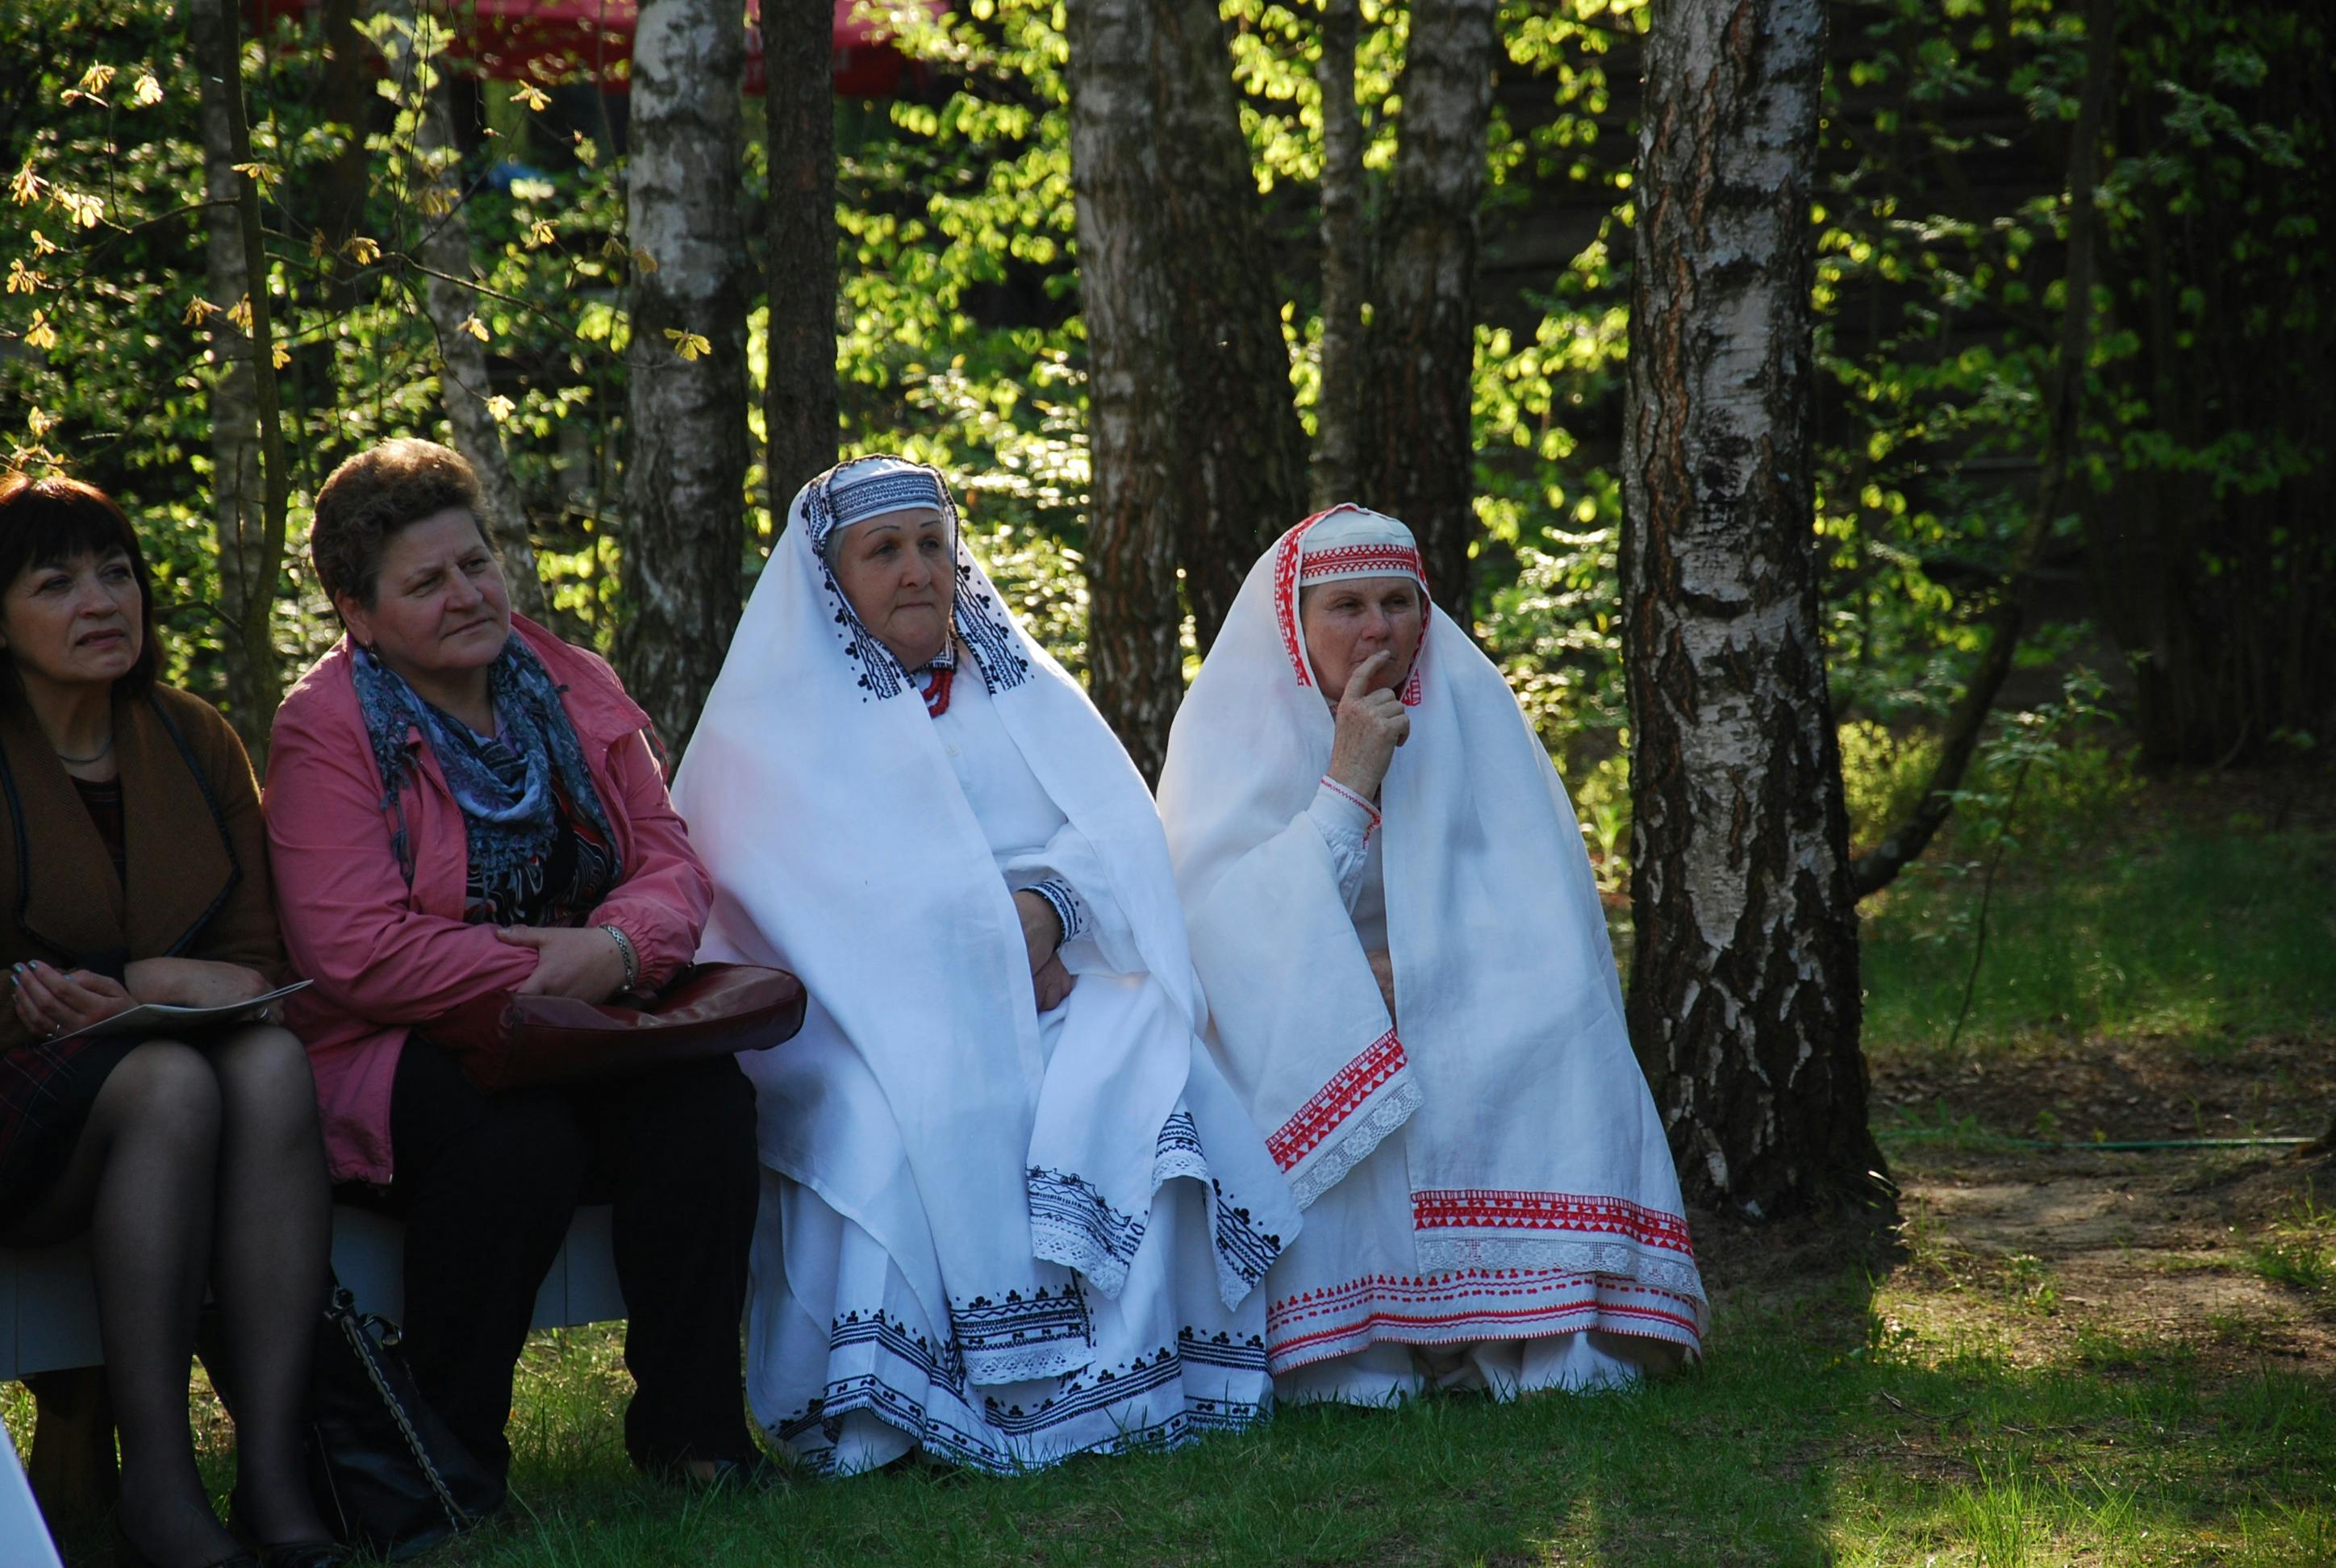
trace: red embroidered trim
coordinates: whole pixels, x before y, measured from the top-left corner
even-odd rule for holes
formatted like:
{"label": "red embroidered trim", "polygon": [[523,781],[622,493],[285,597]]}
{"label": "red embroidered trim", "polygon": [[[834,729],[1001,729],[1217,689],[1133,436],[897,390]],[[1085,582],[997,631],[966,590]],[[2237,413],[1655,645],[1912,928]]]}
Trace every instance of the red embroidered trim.
{"label": "red embroidered trim", "polygon": [[1371,803],[1335,779],[1326,774],[1320,781],[1323,785],[1363,810],[1369,816],[1371,827],[1377,827],[1382,820],[1380,813]]}
{"label": "red embroidered trim", "polygon": [[1275,546],[1273,570],[1273,597],[1278,626],[1299,687],[1314,685],[1299,639],[1296,609],[1296,591],[1303,534],[1328,513],[1320,511],[1297,523]]}
{"label": "red embroidered trim", "polygon": [[1283,1173],[1291,1170],[1324,1141],[1395,1074],[1407,1067],[1407,1058],[1392,1027],[1343,1067],[1268,1139],[1269,1151]]}
{"label": "red embroidered trim", "polygon": [[[1315,685],[1301,644],[1297,610],[1297,591],[1300,584],[1303,537],[1314,525],[1335,511],[1356,509],[1345,502],[1305,518],[1285,533],[1274,547],[1273,599],[1278,628],[1299,687],[1307,687]],[[1417,706],[1424,697],[1422,676],[1434,615],[1432,593],[1419,553],[1395,546],[1344,546],[1325,553],[1324,560],[1353,552],[1385,550],[1409,558],[1398,570],[1416,575],[1430,602],[1410,676],[1399,696],[1406,706]]]}
{"label": "red embroidered trim", "polygon": [[930,683],[923,695],[930,717],[937,718],[945,714],[949,708],[954,675],[954,667],[944,667],[931,670]]}
{"label": "red embroidered trim", "polygon": [[[1278,1370],[1319,1347],[1358,1339],[1437,1342],[1461,1337],[1454,1331],[1470,1328],[1494,1331],[1475,1337],[1521,1338],[1542,1332],[1563,1332],[1572,1320],[1589,1320],[1601,1328],[1697,1340],[1698,1305],[1691,1299],[1612,1275],[1546,1269],[1505,1271],[1462,1271],[1433,1277],[1371,1276],[1272,1302],[1268,1309],[1268,1338],[1271,1355]],[[1328,1318],[1338,1320],[1296,1334],[1288,1330]],[[1508,1306],[1488,1305],[1488,1300],[1515,1301]]]}
{"label": "red embroidered trim", "polygon": [[1331,575],[1407,575],[1424,580],[1424,565],[1416,549],[1398,545],[1372,543],[1335,547],[1303,557],[1299,579],[1301,586]]}
{"label": "red embroidered trim", "polygon": [[1429,1190],[1413,1193],[1415,1229],[1477,1228],[1553,1231],[1624,1235],[1641,1243],[1694,1255],[1687,1221],[1681,1216],[1649,1208],[1620,1198],[1534,1191]]}

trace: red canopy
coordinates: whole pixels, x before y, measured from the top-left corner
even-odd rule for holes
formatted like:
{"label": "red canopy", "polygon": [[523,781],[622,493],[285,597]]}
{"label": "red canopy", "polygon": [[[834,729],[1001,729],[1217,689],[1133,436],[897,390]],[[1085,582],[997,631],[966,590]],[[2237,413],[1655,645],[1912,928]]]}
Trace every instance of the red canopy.
{"label": "red canopy", "polygon": [[[450,20],[457,35],[453,53],[475,63],[491,79],[531,81],[547,85],[581,76],[612,91],[627,91],[638,0],[456,0]],[[926,78],[926,67],[902,54],[881,21],[863,15],[863,0],[834,0],[832,29],[834,91],[839,97],[884,98]],[[759,95],[765,83],[757,0],[747,0],[745,92]],[[306,18],[318,0],[255,0],[251,7],[262,17]],[[933,19],[948,15],[949,0],[913,0]]]}

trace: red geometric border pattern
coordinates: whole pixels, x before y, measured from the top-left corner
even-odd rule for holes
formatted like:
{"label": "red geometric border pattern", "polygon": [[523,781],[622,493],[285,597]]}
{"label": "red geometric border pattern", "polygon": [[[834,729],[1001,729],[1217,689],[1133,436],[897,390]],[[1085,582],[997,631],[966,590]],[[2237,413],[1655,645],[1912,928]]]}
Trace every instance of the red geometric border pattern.
{"label": "red geometric border pattern", "polygon": [[1407,1058],[1393,1027],[1340,1069],[1267,1140],[1270,1152],[1283,1173],[1290,1171],[1326,1139],[1393,1076],[1407,1066]]}
{"label": "red geometric border pattern", "polygon": [[1299,640],[1296,610],[1296,592],[1303,535],[1327,513],[1319,511],[1291,528],[1274,547],[1273,595],[1278,627],[1299,687],[1314,685]]}
{"label": "red geometric border pattern", "polygon": [[1618,1234],[1644,1244],[1695,1255],[1685,1217],[1645,1207],[1620,1198],[1546,1192],[1480,1190],[1423,1190],[1413,1193],[1416,1231],[1451,1228],[1534,1230]]}
{"label": "red geometric border pattern", "polygon": [[1694,1300],[1611,1275],[1547,1270],[1464,1271],[1432,1277],[1370,1276],[1272,1302],[1268,1309],[1268,1348],[1276,1370],[1340,1351],[1327,1348],[1356,1339],[1433,1344],[1468,1339],[1530,1338],[1588,1327],[1694,1343],[1699,1342],[1698,1305]]}
{"label": "red geometric border pattern", "polygon": [[1302,587],[1329,576],[1407,575],[1424,582],[1424,562],[1415,548],[1389,544],[1354,544],[1323,550],[1303,557],[1299,581]]}

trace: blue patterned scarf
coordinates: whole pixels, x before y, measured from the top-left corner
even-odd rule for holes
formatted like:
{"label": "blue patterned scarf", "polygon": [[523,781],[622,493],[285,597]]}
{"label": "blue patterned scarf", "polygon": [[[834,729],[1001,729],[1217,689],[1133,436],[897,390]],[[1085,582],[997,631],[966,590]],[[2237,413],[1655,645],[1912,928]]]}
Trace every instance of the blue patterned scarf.
{"label": "blue patterned scarf", "polygon": [[354,680],[385,792],[381,805],[395,818],[392,844],[409,889],[414,875],[414,852],[399,795],[404,779],[414,765],[407,749],[407,733],[417,726],[427,741],[463,814],[471,866],[496,883],[513,867],[549,854],[561,829],[553,781],[611,847],[610,884],[621,880],[621,866],[613,862],[615,840],[576,733],[550,675],[535,653],[514,632],[489,670],[489,684],[504,745],[525,760],[524,776],[508,783],[483,753],[482,740],[465,725],[425,700],[368,649],[359,648],[353,660]]}

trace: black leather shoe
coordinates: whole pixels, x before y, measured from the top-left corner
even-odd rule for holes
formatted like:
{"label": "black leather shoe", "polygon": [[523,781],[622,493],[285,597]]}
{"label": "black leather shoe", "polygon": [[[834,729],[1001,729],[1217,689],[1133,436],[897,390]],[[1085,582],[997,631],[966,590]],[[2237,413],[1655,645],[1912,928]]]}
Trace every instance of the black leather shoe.
{"label": "black leather shoe", "polygon": [[249,1559],[258,1568],[340,1568],[356,1559],[354,1548],[331,1539],[302,1540],[275,1543],[259,1542],[253,1530],[238,1488],[229,1493],[229,1528],[240,1538],[252,1543],[255,1556]]}

